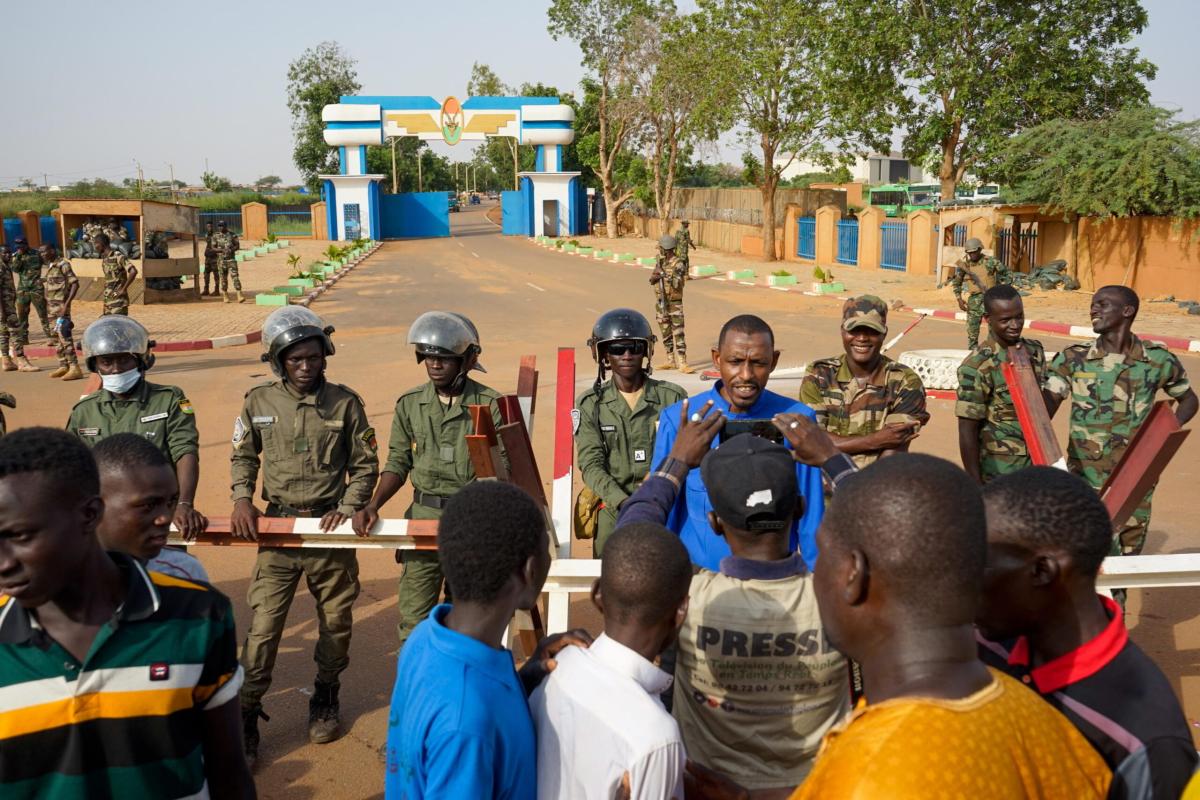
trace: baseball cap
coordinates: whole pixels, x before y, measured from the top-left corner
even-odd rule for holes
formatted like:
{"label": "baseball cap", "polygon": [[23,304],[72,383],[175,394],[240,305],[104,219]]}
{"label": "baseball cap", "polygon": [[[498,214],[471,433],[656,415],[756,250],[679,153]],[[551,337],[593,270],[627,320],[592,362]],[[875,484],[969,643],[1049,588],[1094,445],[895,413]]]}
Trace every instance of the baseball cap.
{"label": "baseball cap", "polygon": [[873,295],[863,295],[846,301],[843,306],[843,329],[849,331],[857,327],[866,327],[881,333],[886,333],[887,306],[881,298]]}
{"label": "baseball cap", "polygon": [[733,437],[705,456],[701,464],[701,475],[716,515],[724,522],[737,529],[754,532],[772,532],[790,527],[799,498],[795,462],[787,449],[766,439],[746,433]]}

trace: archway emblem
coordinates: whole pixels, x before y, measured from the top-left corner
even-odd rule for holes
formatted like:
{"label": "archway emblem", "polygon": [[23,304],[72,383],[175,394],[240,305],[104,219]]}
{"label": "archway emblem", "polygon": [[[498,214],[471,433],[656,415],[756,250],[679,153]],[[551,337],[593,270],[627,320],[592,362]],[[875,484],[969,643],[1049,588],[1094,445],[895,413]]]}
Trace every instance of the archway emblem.
{"label": "archway emblem", "polygon": [[442,106],[440,117],[442,135],[447,144],[454,145],[460,141],[463,133],[463,111],[460,103],[455,97],[451,96],[446,98]]}

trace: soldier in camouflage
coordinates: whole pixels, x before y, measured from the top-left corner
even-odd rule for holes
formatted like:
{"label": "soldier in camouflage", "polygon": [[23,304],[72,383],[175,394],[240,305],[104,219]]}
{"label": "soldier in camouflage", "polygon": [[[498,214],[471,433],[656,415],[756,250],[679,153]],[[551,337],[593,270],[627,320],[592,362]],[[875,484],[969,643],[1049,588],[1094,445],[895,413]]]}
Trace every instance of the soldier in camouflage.
{"label": "soldier in camouflage", "polygon": [[676,243],[676,254],[679,260],[683,261],[684,269],[690,271],[690,260],[689,253],[693,246],[690,234],[690,221],[685,219],[681,221],[681,228],[675,233]]}
{"label": "soldier in camouflage", "polygon": [[815,411],[818,424],[828,432],[839,449],[850,456],[860,469],[885,455],[906,449],[930,416],[926,410],[926,393],[920,378],[913,370],[882,355],[882,346],[886,332],[887,304],[874,295],[864,295],[844,302],[841,329],[845,354],[815,361],[810,365],[801,385],[799,399]]}
{"label": "soldier in camouflage", "polygon": [[665,235],[659,238],[659,254],[649,281],[655,288],[656,298],[656,318],[661,332],[666,361],[655,368],[662,369],[677,369],[682,373],[689,374],[695,371],[687,364],[683,306],[683,288],[688,276],[687,265],[676,254],[677,240],[673,236]]}
{"label": "soldier in camouflage", "polygon": [[214,237],[212,246],[217,256],[218,278],[218,289],[222,297],[223,302],[230,302],[228,295],[229,281],[232,280],[238,304],[244,302],[244,298],[237,263],[235,256],[240,248],[240,243],[237,235],[229,231],[226,222],[222,220],[218,224],[218,231]]}
{"label": "soldier in camouflage", "polygon": [[215,231],[213,223],[209,222],[206,226],[204,257],[204,287],[202,292],[202,296],[212,295],[211,282],[214,274],[217,270],[218,257],[214,246]]}
{"label": "soldier in camouflage", "polygon": [[[1071,345],[1058,354],[1050,365],[1044,387],[1048,410],[1052,416],[1063,400],[1071,399],[1068,461],[1070,469],[1098,489],[1104,484],[1152,407],[1159,389],[1177,402],[1175,413],[1181,425],[1190,421],[1200,404],[1178,357],[1159,344],[1140,339],[1130,331],[1139,307],[1138,295],[1124,286],[1106,286],[1095,292],[1091,304],[1092,326],[1098,337],[1094,342]],[[1150,519],[1153,488],[1128,521],[1116,524],[1113,553],[1138,554],[1143,547]]]}
{"label": "soldier in camouflage", "polygon": [[1009,285],[996,285],[983,294],[983,305],[988,321],[990,337],[963,361],[958,370],[958,386],[955,410],[958,421],[960,455],[964,470],[979,483],[1032,466],[1029,454],[1001,366],[1009,361],[1007,348],[1020,347],[1026,351],[1040,386],[1046,377],[1045,352],[1041,342],[1021,337],[1024,324],[1023,302],[1018,291]]}
{"label": "soldier in camouflage", "polygon": [[[982,242],[977,238],[970,238],[964,244],[965,255],[955,265],[951,283],[958,307],[967,313],[967,328],[968,348],[974,350],[977,346],[983,311],[983,292],[995,285],[1007,285],[1012,283],[1012,274],[1008,267],[992,256],[984,257]],[[963,300],[964,284],[967,298]]]}
{"label": "soldier in camouflage", "polygon": [[103,315],[111,314],[128,315],[129,297],[128,291],[137,274],[137,269],[128,263],[128,260],[124,254],[112,248],[108,234],[102,233],[96,236],[97,255],[102,259],[102,265],[104,285],[103,296]]}
{"label": "soldier in camouflage", "polygon": [[19,342],[16,334],[18,325],[16,315],[16,295],[14,279],[11,269],[11,255],[6,245],[0,245],[0,371],[17,371],[19,360],[22,371],[38,371],[37,367],[29,363],[24,354],[23,346]]}
{"label": "soldier in camouflage", "polygon": [[66,381],[77,380],[84,378],[78,363],[72,333],[71,304],[79,290],[79,281],[67,259],[58,257],[55,245],[45,244],[40,249],[41,258],[47,266],[44,282],[48,313],[55,319],[53,340],[60,367],[49,374],[51,378],[61,378]]}
{"label": "soldier in camouflage", "polygon": [[46,305],[46,301],[42,276],[42,258],[30,248],[25,238],[17,238],[16,243],[16,252],[12,255],[11,268],[16,280],[16,313],[18,324],[18,340],[21,345],[29,344],[28,332],[30,311],[31,307],[35,310],[41,322],[44,335],[49,339],[53,339],[54,335],[50,328]]}

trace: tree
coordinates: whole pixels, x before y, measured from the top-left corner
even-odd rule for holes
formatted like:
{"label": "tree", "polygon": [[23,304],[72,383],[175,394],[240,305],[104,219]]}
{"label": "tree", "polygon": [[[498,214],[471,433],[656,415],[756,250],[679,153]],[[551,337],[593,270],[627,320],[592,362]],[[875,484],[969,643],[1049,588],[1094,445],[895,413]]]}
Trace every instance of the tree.
{"label": "tree", "polygon": [[[513,93],[511,89],[503,83],[493,70],[486,64],[474,62],[470,78],[467,85],[467,93],[468,97],[485,96],[506,96]],[[483,157],[496,167],[494,155],[498,155],[501,150],[512,162],[512,185],[514,190],[519,188],[517,175],[520,170],[520,162],[519,143],[517,137],[490,137],[475,153],[480,156],[479,150],[483,150]]]}
{"label": "tree", "polygon": [[254,183],[255,188],[259,190],[267,190],[276,188],[282,183],[282,179],[278,176],[274,175],[268,175],[258,178]]}
{"label": "tree", "polygon": [[293,161],[310,190],[315,191],[319,188],[318,174],[336,172],[338,168],[337,153],[326,144],[323,137],[324,125],[321,116],[324,106],[338,103],[341,96],[354,94],[361,89],[356,76],[356,61],[347,55],[336,42],[326,41],[306,50],[300,57],[290,63],[287,72],[287,105],[291,114],[294,142]]}
{"label": "tree", "polygon": [[1154,76],[1154,66],[1125,44],[1145,27],[1148,16],[1137,0],[1045,0],[1035,3],[1013,0],[844,0],[836,5],[831,19],[836,38],[844,42],[840,55],[846,84],[855,96],[868,97],[877,111],[885,114],[905,133],[903,148],[909,158],[936,165],[943,197],[953,197],[956,186],[969,171],[986,173],[991,160],[1012,134],[1055,118],[1101,119],[1129,102],[1142,103],[1148,95],[1143,81]]}
{"label": "tree", "polygon": [[594,74],[596,131],[585,134],[579,141],[580,158],[594,169],[599,179],[610,223],[606,226],[608,237],[615,238],[617,234],[616,220],[620,206],[632,197],[636,187],[621,180],[619,167],[629,158],[626,147],[639,132],[644,120],[645,100],[634,92],[633,59],[636,49],[635,27],[644,19],[660,17],[670,6],[669,0],[553,0],[548,13],[548,30],[554,39],[565,37],[576,41],[582,52],[582,64]]}
{"label": "tree", "polygon": [[230,180],[224,177],[219,176],[215,173],[206,171],[202,175],[202,182],[206,189],[214,193],[228,192],[232,190],[232,184]]}

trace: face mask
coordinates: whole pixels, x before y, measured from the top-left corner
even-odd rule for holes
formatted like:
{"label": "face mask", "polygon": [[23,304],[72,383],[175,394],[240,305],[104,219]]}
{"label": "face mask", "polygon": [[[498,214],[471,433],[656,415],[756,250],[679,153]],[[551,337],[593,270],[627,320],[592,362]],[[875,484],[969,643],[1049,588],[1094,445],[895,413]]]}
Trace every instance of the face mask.
{"label": "face mask", "polygon": [[103,388],[108,391],[115,394],[125,394],[135,386],[141,377],[141,373],[138,367],[124,372],[110,375],[101,375],[101,379]]}

